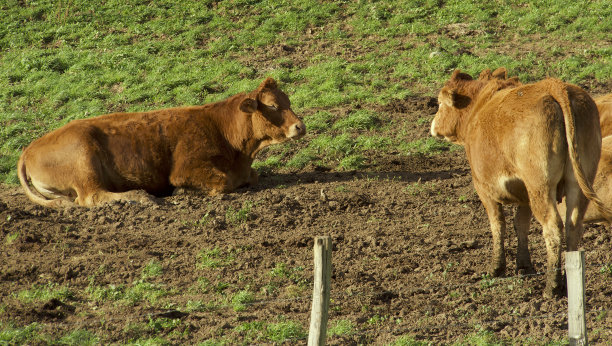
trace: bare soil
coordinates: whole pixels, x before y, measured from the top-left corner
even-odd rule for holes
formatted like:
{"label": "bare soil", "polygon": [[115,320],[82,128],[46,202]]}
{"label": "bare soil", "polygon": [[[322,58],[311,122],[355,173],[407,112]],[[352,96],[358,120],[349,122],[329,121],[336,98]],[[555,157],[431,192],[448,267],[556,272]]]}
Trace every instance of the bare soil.
{"label": "bare soil", "polygon": [[[170,342],[191,344],[228,335],[239,341],[244,332],[236,331],[236,327],[255,320],[270,323],[286,320],[299,321],[307,331],[310,314],[314,236],[330,235],[333,243],[332,301],[330,307],[330,327],[338,320],[350,320],[354,326],[351,334],[329,337],[329,345],[388,344],[404,334],[439,344],[451,343],[483,330],[509,341],[520,340],[536,343],[567,338],[567,298],[543,299],[544,275],[518,277],[515,273],[516,238],[510,225],[507,233],[507,277],[495,279],[484,277],[492,244],[486,214],[473,188],[464,151],[454,150],[431,156],[388,154],[371,154],[369,167],[359,172],[340,172],[312,166],[296,172],[270,172],[260,177],[260,185],[213,198],[189,191],[157,199],[151,205],[116,203],[90,209],[76,208],[57,211],[31,204],[19,187],[3,186],[0,190],[0,302],[0,320],[22,326],[35,322],[44,324],[44,332],[59,336],[74,329],[86,329],[101,336],[103,343],[124,343],[136,337],[128,326],[149,322],[151,317],[180,318],[181,331],[164,335]],[[609,344],[612,339],[612,274],[601,268],[612,263],[612,231],[602,226],[588,225],[585,232],[587,322],[591,344]],[[144,279],[165,288],[170,293],[154,305],[144,301],[132,305],[108,300],[96,301],[88,295],[87,287],[132,286],[142,278],[142,270],[152,259],[162,263],[163,274]],[[435,99],[412,97],[392,103],[384,110],[415,125],[408,133],[409,140],[428,137],[429,123],[418,124],[417,120],[435,113]],[[17,292],[50,283],[69,288],[75,295],[63,300],[25,302],[18,298]],[[545,270],[545,250],[540,227],[533,221],[529,244],[536,270]],[[255,294],[255,303],[238,312],[231,308],[231,295],[246,289]],[[217,248],[221,254],[218,265],[201,266],[199,254]],[[232,221],[232,212],[242,209],[247,201],[253,204],[244,222]],[[186,309],[189,300],[218,305],[204,309]],[[289,273],[284,278],[270,274],[281,262]],[[512,225],[513,208],[507,206],[507,224]],[[286,341],[302,345],[306,339]]]}

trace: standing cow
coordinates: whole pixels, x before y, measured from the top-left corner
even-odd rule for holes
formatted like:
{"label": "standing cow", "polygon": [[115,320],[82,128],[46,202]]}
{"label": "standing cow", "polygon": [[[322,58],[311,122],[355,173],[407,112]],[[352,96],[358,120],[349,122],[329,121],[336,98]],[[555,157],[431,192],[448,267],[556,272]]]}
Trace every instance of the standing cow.
{"label": "standing cow", "polygon": [[602,138],[612,135],[612,93],[606,95],[598,97],[595,100],[599,111],[601,132],[602,134]]}
{"label": "standing cow", "polygon": [[[602,136],[602,145],[601,154],[595,179],[593,185],[594,190],[606,206],[612,206],[612,93],[595,99],[599,112],[601,132]],[[589,203],[584,218],[584,223],[603,223],[610,224],[610,220],[606,219],[606,215],[599,210],[595,205]],[[565,202],[560,205],[560,211],[565,211]]]}
{"label": "standing cow", "polygon": [[76,120],[34,141],[23,151],[18,164],[18,175],[27,195],[33,202],[50,207],[78,205],[91,206],[115,200],[142,200],[151,197],[146,193],[165,194],[177,187],[197,189],[212,194],[232,191],[240,186],[257,183],[257,173],[250,167],[256,155],[265,146],[302,137],[305,133],[304,123],[291,111],[289,97],[278,88],[273,78],[268,78],[254,91],[233,96],[223,101],[202,106],[184,107],[137,113],[115,113],[88,119]]}
{"label": "standing cow", "polygon": [[563,222],[557,210],[557,201],[566,196],[568,208],[565,219],[565,239],[569,251],[577,250],[582,234],[582,221],[589,199],[600,209],[611,215],[592,190],[592,183],[596,172],[601,146],[601,140],[597,107],[589,95],[579,87],[553,79],[547,79],[533,84],[523,85],[515,78],[508,79],[504,67],[493,71],[484,70],[477,80],[466,74],[456,70],[438,94],[439,109],[431,125],[431,134],[464,146],[471,169],[474,186],[488,214],[493,238],[491,274],[497,276],[503,275],[506,268],[504,244],[505,226],[502,203],[519,204],[514,221],[518,242],[516,263],[517,272],[534,273],[528,247],[528,231],[532,213],[542,225],[547,252],[547,282],[544,295],[548,297],[563,293],[562,273],[560,269]]}

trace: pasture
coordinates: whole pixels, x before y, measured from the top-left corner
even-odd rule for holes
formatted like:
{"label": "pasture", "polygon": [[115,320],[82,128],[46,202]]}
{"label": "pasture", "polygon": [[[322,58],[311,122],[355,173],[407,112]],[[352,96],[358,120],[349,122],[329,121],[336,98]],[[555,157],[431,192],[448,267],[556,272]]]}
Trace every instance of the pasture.
{"label": "pasture", "polygon": [[[455,68],[476,76],[482,69],[503,66],[525,83],[551,76],[580,85],[594,96],[612,92],[612,8],[607,1],[495,1],[484,4],[466,1],[206,1],[165,1],[111,0],[97,3],[80,0],[44,1],[8,0],[0,4],[0,313],[0,344],[200,344],[204,345],[306,343],[312,285],[312,244],[314,236],[328,234],[333,238],[333,270],[328,343],[336,345],[367,344],[415,345],[438,344],[567,344],[567,299],[543,299],[545,249],[539,225],[532,221],[529,244],[538,276],[514,276],[516,239],[510,226],[507,239],[508,277],[494,278],[484,275],[492,246],[487,216],[473,188],[464,149],[430,138],[429,125],[437,109],[436,94]],[[50,210],[32,204],[17,185],[16,164],[22,148],[41,135],[72,120],[118,111],[139,111],[212,102],[255,87],[268,75],[277,79],[308,128],[305,138],[264,149],[253,164],[260,174],[260,185],[213,198],[190,192],[159,198],[154,205],[115,203],[89,209]],[[585,229],[587,322],[591,344],[605,344],[612,340],[612,232],[603,226],[589,225]]]}

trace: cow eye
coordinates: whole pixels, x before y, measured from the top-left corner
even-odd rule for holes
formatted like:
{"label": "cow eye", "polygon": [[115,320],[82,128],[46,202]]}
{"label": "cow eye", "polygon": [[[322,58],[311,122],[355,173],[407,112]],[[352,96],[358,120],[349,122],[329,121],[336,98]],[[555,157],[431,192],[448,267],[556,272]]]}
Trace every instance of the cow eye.
{"label": "cow eye", "polygon": [[275,111],[279,110],[278,109],[278,107],[274,105],[268,105],[267,107],[272,110]]}

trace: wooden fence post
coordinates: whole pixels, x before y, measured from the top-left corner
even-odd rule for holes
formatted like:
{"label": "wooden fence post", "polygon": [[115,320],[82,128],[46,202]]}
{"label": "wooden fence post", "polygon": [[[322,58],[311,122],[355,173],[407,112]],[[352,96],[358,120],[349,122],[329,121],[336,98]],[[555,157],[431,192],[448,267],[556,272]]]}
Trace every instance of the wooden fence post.
{"label": "wooden fence post", "polygon": [[331,277],[331,263],[332,241],[328,235],[323,237],[316,237],[314,243],[314,283],[310,325],[308,344],[310,346],[318,346],[325,345],[327,328],[328,312],[330,295]]}
{"label": "wooden fence post", "polygon": [[572,251],[566,253],[566,259],[565,263],[567,280],[568,306],[568,321],[569,345],[588,345],[587,331],[586,326],[585,303],[584,278],[584,251]]}

